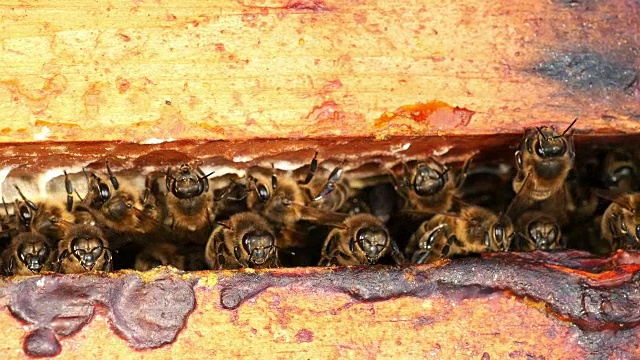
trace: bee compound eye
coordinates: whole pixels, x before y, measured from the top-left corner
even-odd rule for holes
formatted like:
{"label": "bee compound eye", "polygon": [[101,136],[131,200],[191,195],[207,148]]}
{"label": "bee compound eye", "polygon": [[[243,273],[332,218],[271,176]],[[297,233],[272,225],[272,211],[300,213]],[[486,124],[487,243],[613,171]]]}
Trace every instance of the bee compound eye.
{"label": "bee compound eye", "polygon": [[497,241],[502,241],[504,237],[504,226],[501,224],[499,223],[495,225],[494,232],[495,237]]}
{"label": "bee compound eye", "polygon": [[490,237],[488,232],[485,232],[484,237],[484,246],[487,248],[491,247],[490,246]]}
{"label": "bee compound eye", "polygon": [[265,202],[269,200],[270,196],[269,191],[265,185],[263,184],[261,184],[257,186],[257,192],[259,197],[261,201]]}
{"label": "bee compound eye", "polygon": [[520,169],[522,169],[523,164],[522,153],[519,151],[518,150],[515,154],[515,158],[517,167]]}
{"label": "bee compound eye", "polygon": [[544,146],[543,148],[540,141],[536,141],[534,147],[535,151],[537,155],[543,158],[547,156],[545,150]]}

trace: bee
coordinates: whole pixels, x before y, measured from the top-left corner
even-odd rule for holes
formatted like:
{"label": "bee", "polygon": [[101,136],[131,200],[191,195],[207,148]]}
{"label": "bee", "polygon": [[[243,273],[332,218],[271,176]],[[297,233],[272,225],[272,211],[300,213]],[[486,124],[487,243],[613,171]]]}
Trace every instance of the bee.
{"label": "bee", "polygon": [[382,221],[374,215],[363,213],[347,217],[342,223],[331,225],[335,227],[328,235],[322,247],[319,266],[330,266],[373,265],[379,263],[385,256],[389,255],[394,264],[399,265],[405,262],[404,257]]}
{"label": "bee", "polygon": [[411,259],[412,263],[422,264],[436,260],[443,257],[454,257],[490,251],[495,252],[508,250],[514,235],[512,221],[507,216],[499,216],[487,209],[472,205],[464,205],[458,214],[450,213],[436,215],[429,220],[423,222],[410,238],[404,254]]}
{"label": "bee", "polygon": [[278,247],[276,233],[267,220],[257,214],[249,212],[243,212],[231,216],[227,221],[219,222],[217,227],[210,236],[205,249],[205,258],[209,268],[217,270],[224,269],[253,268],[272,268],[281,266],[278,255]]}
{"label": "bee", "polygon": [[[335,212],[325,210],[342,207],[343,203],[330,205],[329,201],[322,203],[318,203],[334,191],[342,174],[342,168],[338,167],[333,170],[322,188],[315,194],[311,194],[311,189],[308,185],[313,178],[317,167],[315,156],[307,176],[303,181],[297,181],[289,176],[277,176],[274,172],[270,177],[258,169],[254,169],[249,172],[249,177],[247,200],[248,209],[263,216],[269,221],[274,223],[278,229],[285,228],[292,229],[299,221],[304,220],[318,223],[322,223]],[[342,215],[337,220],[343,220]]]}
{"label": "bee", "polygon": [[[14,218],[15,222],[14,230],[18,232],[36,232],[45,236],[55,244],[62,238],[64,230],[60,226],[59,220],[72,221],[73,217],[71,213],[67,212],[63,207],[51,202],[40,201],[36,203],[28,199],[22,192],[18,186],[14,186],[22,199],[16,199],[14,209]],[[8,211],[5,203],[5,211],[8,215]]]}
{"label": "bee", "polygon": [[547,127],[539,127],[526,132],[521,142],[519,150],[515,154],[517,173],[513,181],[513,188],[516,194],[530,201],[543,201],[562,190],[568,175],[573,166],[575,156],[573,140],[573,131],[569,132],[578,119],[576,118],[565,130],[562,134],[558,135],[554,129]]}
{"label": "bee", "polygon": [[107,241],[101,229],[96,226],[85,224],[70,224],[66,223],[64,238],[58,243],[58,267],[57,271],[63,273],[82,273],[94,270],[98,270],[107,272],[112,271],[112,254]]}
{"label": "bee", "polygon": [[183,271],[185,268],[185,257],[181,254],[179,254],[178,248],[175,244],[164,242],[160,242],[146,248],[137,255],[135,259],[134,269],[138,271],[147,271],[160,266],[172,266]]}
{"label": "bee", "polygon": [[468,172],[464,184],[459,193],[460,198],[466,203],[484,207],[495,212],[500,212],[507,208],[515,195],[510,188],[513,175],[513,168],[509,165],[505,163],[499,163],[494,165],[490,164],[473,167]]}
{"label": "bee", "polygon": [[53,271],[54,267],[55,251],[49,239],[41,234],[33,232],[23,232],[12,238],[10,245],[2,253],[0,258],[1,268],[3,273],[8,276],[17,275],[33,275],[38,274],[42,271]]}
{"label": "bee", "polygon": [[87,183],[88,191],[84,198],[79,196],[82,202],[74,204],[73,199],[73,187],[65,171],[65,185],[67,193],[67,209],[73,212],[76,223],[95,225],[106,231],[106,235],[113,241],[114,248],[119,247],[125,243],[131,241],[133,236],[143,233],[153,226],[150,218],[146,218],[141,210],[136,207],[137,199],[134,191],[122,187],[110,168],[107,161],[106,166],[111,186],[105,182],[94,172],[88,173],[83,169]]}
{"label": "bee", "polygon": [[612,202],[605,211],[601,221],[601,236],[608,244],[611,251],[630,248],[635,249],[640,248],[640,194],[638,193],[604,190],[594,190],[597,195]]}
{"label": "bee", "polygon": [[426,161],[413,163],[411,167],[407,163],[402,163],[403,171],[403,175],[401,179],[397,179],[395,174],[392,173],[392,178],[396,188],[404,203],[403,208],[411,212],[426,214],[434,214],[447,212],[451,209],[454,203],[456,193],[461,187],[465,180],[471,159],[468,159],[464,164],[458,176],[453,176],[449,168],[432,157]]}
{"label": "bee", "polygon": [[608,152],[605,156],[603,163],[603,168],[601,172],[604,185],[609,188],[614,188],[623,191],[638,191],[638,179],[640,175],[638,171],[637,163],[633,156],[629,153],[621,150],[616,149]]}
{"label": "bee", "polygon": [[516,236],[512,244],[513,251],[532,251],[537,249],[541,250],[548,251],[565,247],[560,226],[556,218],[540,211],[530,211],[523,214],[518,220],[516,224]]}
{"label": "bee", "polygon": [[313,207],[324,211],[333,212],[340,211],[348,207],[347,203],[349,199],[353,197],[355,193],[347,179],[343,177],[344,170],[342,165],[335,167],[330,173],[327,169],[319,168],[317,158],[318,152],[316,152],[308,168],[302,167],[302,171],[306,170],[306,177],[301,181],[297,182],[305,193],[306,197],[306,204]]}
{"label": "bee", "polygon": [[166,214],[164,224],[172,229],[182,242],[193,243],[205,243],[212,230],[215,217],[213,210],[214,201],[213,196],[209,189],[209,178],[214,172],[205,175],[197,163],[185,163],[176,168],[167,168],[165,175],[165,184],[167,192],[163,200]]}

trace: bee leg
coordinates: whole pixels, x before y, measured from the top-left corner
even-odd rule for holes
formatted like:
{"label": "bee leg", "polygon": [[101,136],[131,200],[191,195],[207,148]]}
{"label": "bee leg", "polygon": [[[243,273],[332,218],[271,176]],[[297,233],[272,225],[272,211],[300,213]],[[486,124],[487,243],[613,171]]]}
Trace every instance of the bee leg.
{"label": "bee leg", "polygon": [[247,268],[249,267],[248,263],[244,260],[241,257],[240,250],[238,246],[235,246],[234,249],[234,255],[237,261],[242,267]]}
{"label": "bee leg", "polygon": [[412,259],[412,263],[417,264],[425,264],[427,261],[430,255],[430,251],[426,250],[418,250],[413,254]]}
{"label": "bee leg", "polygon": [[318,163],[317,158],[318,152],[316,151],[314,156],[310,164],[310,167],[306,177],[304,181],[298,183],[302,185],[306,185],[310,183],[314,176],[316,171],[317,171]]}
{"label": "bee leg", "polygon": [[412,257],[412,263],[421,264],[426,263],[430,256],[432,251],[433,245],[436,240],[438,235],[444,230],[447,225],[445,224],[440,224],[432,230],[428,235],[426,240],[414,254]]}
{"label": "bee leg", "polygon": [[14,185],[15,190],[16,189],[23,200],[31,210],[36,211],[38,211],[39,210],[37,206],[31,200],[27,199],[20,189],[17,185]]}
{"label": "bee leg", "polygon": [[66,171],[66,170],[62,172],[64,172],[65,180],[65,187],[67,195],[67,199],[66,208],[68,212],[72,211],[73,207],[73,186],[70,180]]}
{"label": "bee leg", "polygon": [[119,183],[117,179],[113,174],[109,166],[109,164],[107,160],[106,165],[107,170],[109,177],[109,178],[115,190],[118,190],[119,188]]}
{"label": "bee leg", "polygon": [[105,249],[104,259],[104,263],[102,271],[106,272],[110,272],[113,271],[113,262],[111,250]]}
{"label": "bee leg", "polygon": [[406,263],[406,260],[404,256],[400,250],[397,244],[394,240],[390,240],[390,245],[391,249],[390,254],[396,265],[401,265]]}
{"label": "bee leg", "polygon": [[65,249],[59,256],[57,260],[56,272],[60,273],[61,271],[62,262],[67,258],[71,255],[70,254],[69,251]]}
{"label": "bee leg", "polygon": [[14,275],[13,273],[14,263],[14,256],[11,256],[9,260],[9,264],[8,265],[4,270],[5,270],[5,274],[9,276]]}
{"label": "bee leg", "polygon": [[455,235],[451,235],[447,240],[447,241],[441,252],[442,253],[442,257],[447,257],[450,251],[452,243],[459,241]]}

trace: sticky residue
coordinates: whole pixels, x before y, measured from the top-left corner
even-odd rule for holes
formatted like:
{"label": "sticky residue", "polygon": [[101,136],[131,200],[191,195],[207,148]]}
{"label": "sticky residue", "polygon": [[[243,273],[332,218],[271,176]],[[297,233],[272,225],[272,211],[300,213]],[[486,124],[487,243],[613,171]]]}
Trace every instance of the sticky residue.
{"label": "sticky residue", "polygon": [[187,318],[196,305],[191,282],[170,273],[147,283],[135,274],[113,277],[95,275],[52,277],[37,277],[27,278],[10,284],[8,291],[10,295],[9,308],[13,315],[31,325],[25,328],[32,330],[24,339],[24,352],[30,356],[54,356],[62,350],[59,339],[74,334],[91,321],[96,305],[102,305],[108,309],[109,318],[115,330],[136,349],[146,349],[153,348],[172,342],[185,324]]}
{"label": "sticky residue", "polygon": [[425,103],[419,103],[402,106],[394,111],[385,113],[375,120],[374,124],[377,129],[399,126],[415,130],[425,129],[434,130],[443,130],[457,128],[463,126],[467,126],[475,112],[464,108],[454,107],[442,101],[433,101]]}

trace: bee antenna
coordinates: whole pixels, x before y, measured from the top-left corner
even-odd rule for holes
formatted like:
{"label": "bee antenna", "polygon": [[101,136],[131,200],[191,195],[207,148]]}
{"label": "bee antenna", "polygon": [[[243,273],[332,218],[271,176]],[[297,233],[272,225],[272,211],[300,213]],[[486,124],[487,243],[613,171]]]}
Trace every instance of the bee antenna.
{"label": "bee antenna", "polygon": [[30,208],[35,211],[38,211],[38,207],[30,200],[26,198],[24,194],[23,194],[18,186],[14,184],[15,189],[16,189],[23,200],[27,205]]}
{"label": "bee antenna", "polygon": [[57,217],[54,217],[50,219],[51,222],[55,224],[59,224],[67,226],[71,226],[75,224],[74,223]]}
{"label": "bee antenna", "polygon": [[576,117],[573,121],[565,130],[561,135],[555,137],[562,137],[573,127],[576,122],[577,122],[578,118]]}
{"label": "bee antenna", "polygon": [[214,174],[216,172],[214,171],[210,172],[210,173],[203,176],[202,177],[198,176],[198,180],[200,181],[206,179],[210,176]]}
{"label": "bee antenna", "polygon": [[410,170],[407,164],[403,161],[402,163],[403,171],[403,175],[402,186],[409,186],[410,184],[409,182]]}
{"label": "bee antenna", "polygon": [[109,166],[109,162],[107,160],[106,162],[106,166],[109,177],[110,180],[115,190],[118,190],[119,188],[119,184],[117,179],[113,174]]}
{"label": "bee antenna", "polygon": [[74,189],[74,191],[75,193],[82,202],[85,202],[86,196],[85,198],[81,197],[77,190]]}
{"label": "bee antenna", "polygon": [[223,222],[215,222],[215,224],[219,225],[227,229],[231,230],[233,228],[231,227],[225,223]]}
{"label": "bee antenna", "polygon": [[293,256],[297,255],[294,253],[296,252],[291,251],[275,245],[271,246],[276,249],[279,252],[284,252],[289,254]]}
{"label": "bee antenna", "polygon": [[89,178],[87,173],[85,167],[82,167],[82,171],[84,175],[87,182],[89,182]]}
{"label": "bee antenna", "polygon": [[544,127],[536,127],[536,128],[538,132],[542,137],[545,141],[548,141],[549,140],[546,136],[542,131],[542,128]]}
{"label": "bee antenna", "polygon": [[438,179],[442,179],[450,170],[450,168],[446,167],[444,171],[439,175]]}
{"label": "bee antenna", "polygon": [[10,216],[9,214],[7,205],[5,201],[4,196],[2,196],[2,201],[6,215],[9,217]]}

